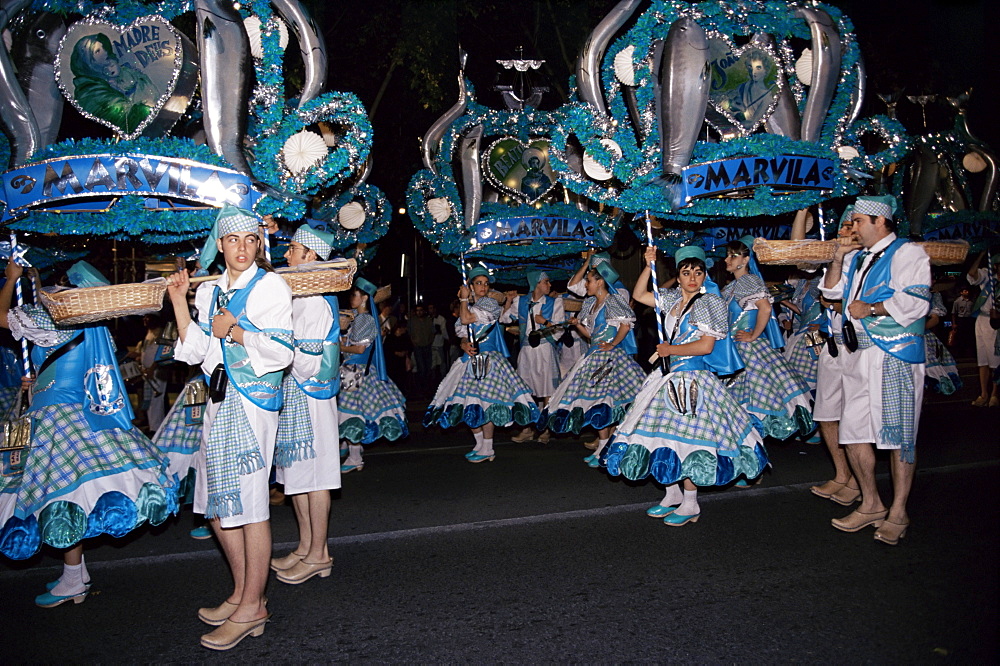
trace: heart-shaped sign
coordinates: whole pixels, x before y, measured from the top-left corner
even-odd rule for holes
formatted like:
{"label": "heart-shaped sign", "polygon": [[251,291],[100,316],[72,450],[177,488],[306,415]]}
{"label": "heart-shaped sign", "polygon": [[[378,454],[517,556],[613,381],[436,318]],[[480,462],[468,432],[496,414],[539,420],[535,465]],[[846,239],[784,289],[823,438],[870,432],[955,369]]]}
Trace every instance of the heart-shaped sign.
{"label": "heart-shaped sign", "polygon": [[771,115],[778,101],[778,96],[785,79],[779,75],[780,60],[768,46],[757,43],[751,43],[739,48],[733,46],[725,37],[720,36],[709,39],[710,63],[712,73],[707,120],[724,134],[734,131],[743,136],[750,134]]}
{"label": "heart-shaped sign", "polygon": [[535,140],[526,145],[516,138],[504,137],[492,143],[483,158],[483,171],[489,182],[500,190],[529,203],[535,202],[551,190],[557,181],[557,175],[552,171],[549,159],[549,141],[544,139]]}
{"label": "heart-shaped sign", "polygon": [[58,85],[69,102],[84,116],[112,128],[123,138],[132,139],[142,134],[161,135],[166,133],[188,106],[197,78],[193,45],[167,21],[157,14],[133,21],[129,26],[118,26],[90,16],[71,25],[60,44],[55,66]]}

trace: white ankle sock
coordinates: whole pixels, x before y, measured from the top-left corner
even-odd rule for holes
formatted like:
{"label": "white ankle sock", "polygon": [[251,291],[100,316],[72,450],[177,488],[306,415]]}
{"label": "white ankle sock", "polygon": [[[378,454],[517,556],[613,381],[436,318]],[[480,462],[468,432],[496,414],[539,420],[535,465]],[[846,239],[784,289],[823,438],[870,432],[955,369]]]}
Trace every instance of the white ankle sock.
{"label": "white ankle sock", "polygon": [[666,487],[664,498],[660,503],[661,506],[676,506],[682,503],[683,499],[683,492],[679,484],[673,484]]}
{"label": "white ankle sock", "polygon": [[84,580],[85,565],[81,563],[80,565],[64,565],[62,574],[57,584],[50,592],[55,596],[70,596],[79,594],[85,591],[86,587]]}
{"label": "white ankle sock", "polygon": [[363,464],[362,453],[363,455],[363,449],[362,445],[354,444],[350,444],[348,448],[349,452],[348,456],[345,461],[345,464],[355,465],[359,465]]}
{"label": "white ankle sock", "polygon": [[478,453],[484,456],[490,456],[494,455],[493,442],[493,438],[487,439],[484,437],[482,440],[482,444],[480,449]]}
{"label": "white ankle sock", "polygon": [[599,457],[607,444],[610,438],[602,439],[599,438],[598,442],[598,446],[593,454],[598,457]]}
{"label": "white ankle sock", "polygon": [[682,516],[693,515],[700,513],[700,508],[697,499],[697,489],[691,490],[683,489],[683,500],[676,511],[677,514]]}

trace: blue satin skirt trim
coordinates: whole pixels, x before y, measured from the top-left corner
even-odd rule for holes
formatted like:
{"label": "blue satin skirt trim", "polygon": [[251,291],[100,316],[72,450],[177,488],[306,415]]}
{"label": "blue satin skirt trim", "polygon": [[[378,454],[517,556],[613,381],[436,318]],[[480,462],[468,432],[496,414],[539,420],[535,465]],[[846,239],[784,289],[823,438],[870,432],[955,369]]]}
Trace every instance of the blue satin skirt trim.
{"label": "blue satin skirt trim", "polygon": [[589,426],[599,430],[616,425],[621,422],[631,403],[614,406],[604,403],[591,406],[585,413],[582,408],[576,407],[571,410],[559,409],[550,414],[547,409],[541,413],[537,426],[540,429],[549,429],[556,433],[570,433],[579,434],[583,428]]}
{"label": "blue satin skirt trim", "polygon": [[460,404],[451,404],[444,407],[436,407],[429,409],[425,414],[422,422],[425,427],[437,425],[443,428],[453,427],[462,424],[467,425],[471,428],[477,428],[489,423],[504,426],[512,422],[517,425],[524,426],[538,422],[540,411],[535,403],[529,405],[518,402],[511,405],[497,403],[491,404],[484,411],[479,404],[471,404],[464,406]]}
{"label": "blue satin skirt trim", "polygon": [[736,456],[715,455],[707,450],[696,450],[681,461],[674,450],[668,447],[661,447],[651,451],[642,445],[613,440],[602,454],[601,463],[611,476],[622,476],[630,480],[637,481],[651,476],[656,481],[664,485],[671,485],[688,478],[697,486],[720,486],[729,484],[741,476],[751,479],[756,478],[770,462],[763,445],[759,444],[754,447],[740,446]]}
{"label": "blue satin skirt trim", "polygon": [[339,425],[340,437],[356,444],[369,444],[383,438],[391,442],[409,435],[407,422],[400,419],[389,416],[385,416],[377,422],[357,417],[348,418]]}
{"label": "blue satin skirt trim", "polygon": [[170,515],[176,513],[179,507],[177,492],[174,488],[166,489],[154,483],[145,483],[134,502],[120,491],[109,491],[101,496],[89,516],[78,504],[64,500],[53,502],[45,507],[37,516],[31,515],[24,519],[11,517],[0,530],[0,554],[15,560],[27,559],[36,553],[42,543],[61,549],[72,547],[83,539],[103,534],[120,537],[147,521],[154,525],[160,524]]}

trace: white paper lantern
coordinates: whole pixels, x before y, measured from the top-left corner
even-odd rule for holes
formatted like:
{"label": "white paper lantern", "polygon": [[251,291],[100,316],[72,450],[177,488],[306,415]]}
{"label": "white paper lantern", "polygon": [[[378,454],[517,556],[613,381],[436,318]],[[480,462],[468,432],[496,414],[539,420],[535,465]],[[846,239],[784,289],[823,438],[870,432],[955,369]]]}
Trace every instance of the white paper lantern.
{"label": "white paper lantern", "polygon": [[635,72],[632,60],[635,48],[634,45],[629,45],[614,56],[613,64],[615,75],[619,82],[625,85],[631,86],[635,86]]}
{"label": "white paper lantern", "polygon": [[361,227],[364,223],[366,217],[364,208],[360,202],[350,202],[341,208],[338,214],[338,221],[343,228],[349,230],[355,230]]}
{"label": "white paper lantern", "polygon": [[813,57],[811,49],[806,48],[795,64],[795,70],[797,78],[806,86],[810,86],[812,81]]}
{"label": "white paper lantern", "polygon": [[[613,175],[611,171],[595,159],[588,151],[583,158],[583,169],[586,174],[595,180],[604,181],[611,179]],[[616,161],[621,158],[623,154],[619,145],[611,139],[601,139],[600,143],[608,149],[614,156]]]}
{"label": "white paper lantern", "polygon": [[[249,39],[252,56],[256,58],[263,58],[263,53],[261,31],[261,22],[258,16],[251,16],[244,20],[244,26]],[[278,21],[279,37],[279,46],[283,50],[287,47],[289,40],[289,35],[287,25],[279,18],[275,17],[272,19]]]}
{"label": "white paper lantern", "polygon": [[283,159],[287,167],[293,174],[297,175],[310,168],[324,158],[329,152],[323,137],[315,133],[304,130],[291,136],[285,143],[282,150]]}
{"label": "white paper lantern", "polygon": [[447,220],[452,215],[449,199],[442,197],[430,199],[427,203],[427,209],[436,223],[441,223]]}

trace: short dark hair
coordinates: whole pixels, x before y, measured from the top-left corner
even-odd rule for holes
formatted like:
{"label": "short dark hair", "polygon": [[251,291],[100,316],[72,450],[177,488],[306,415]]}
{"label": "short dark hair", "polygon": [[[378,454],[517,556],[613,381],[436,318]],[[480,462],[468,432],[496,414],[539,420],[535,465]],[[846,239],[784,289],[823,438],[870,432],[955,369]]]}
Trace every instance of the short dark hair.
{"label": "short dark hair", "polygon": [[707,273],[707,267],[705,262],[701,259],[697,257],[687,257],[680,262],[677,266],[678,272],[684,268],[690,267],[701,270]]}
{"label": "short dark hair", "polygon": [[727,243],[726,247],[727,255],[732,254],[738,256],[749,256],[750,250],[742,241],[737,240]]}

